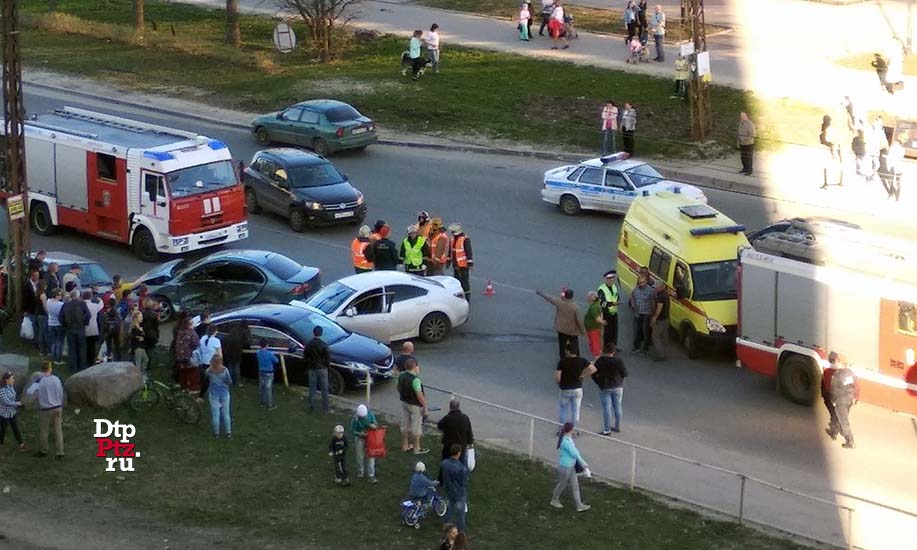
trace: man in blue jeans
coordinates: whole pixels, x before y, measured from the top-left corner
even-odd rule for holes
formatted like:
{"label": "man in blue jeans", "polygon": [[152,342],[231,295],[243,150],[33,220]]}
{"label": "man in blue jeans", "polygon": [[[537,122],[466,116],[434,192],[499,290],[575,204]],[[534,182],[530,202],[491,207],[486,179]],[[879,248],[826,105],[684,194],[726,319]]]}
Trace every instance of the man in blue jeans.
{"label": "man in blue jeans", "polygon": [[560,391],[559,398],[559,425],[568,422],[578,425],[580,418],[580,407],[582,399],[582,380],[595,372],[596,367],[586,359],[578,356],[576,348],[566,348],[565,357],[559,361],[554,375]]}
{"label": "man in blue jeans", "polygon": [[448,494],[449,502],[445,521],[454,523],[460,532],[467,532],[465,518],[467,510],[467,487],[470,471],[459,459],[462,453],[462,446],[458,444],[452,444],[450,458],[442,462],[442,467],[443,486]]}
{"label": "man in blue jeans", "polygon": [[86,345],[86,327],[92,318],[87,306],[80,296],[79,290],[72,290],[70,294],[71,299],[63,305],[60,315],[60,321],[66,336],[69,360],[72,374],[87,368]]}
{"label": "man in blue jeans", "polygon": [[314,402],[316,390],[321,389],[323,412],[329,413],[328,392],[328,368],[330,368],[330,351],[328,346],[322,339],[323,330],[321,326],[314,326],[313,331],[313,339],[304,347],[303,356],[308,372],[309,390],[309,404],[310,412],[314,411]]}
{"label": "man in blue jeans", "polygon": [[278,356],[269,350],[267,340],[263,338],[259,341],[259,349],[256,355],[259,372],[259,394],[261,404],[268,408],[268,410],[273,410],[275,407],[273,403],[272,388],[274,376],[274,366],[279,363]]}
{"label": "man in blue jeans", "polygon": [[650,27],[653,33],[655,45],[656,55],[655,61],[660,62],[664,62],[664,40],[666,21],[665,15],[660,5],[655,5],[655,12],[650,22]]}
{"label": "man in blue jeans", "polygon": [[[595,361],[596,372],[592,376],[600,391],[603,416],[603,430],[600,435],[609,435],[613,432],[619,433],[622,414],[623,380],[627,375],[627,371],[620,359],[615,356],[616,347],[612,342],[605,345],[602,355]],[[615,418],[612,426],[612,416]]]}

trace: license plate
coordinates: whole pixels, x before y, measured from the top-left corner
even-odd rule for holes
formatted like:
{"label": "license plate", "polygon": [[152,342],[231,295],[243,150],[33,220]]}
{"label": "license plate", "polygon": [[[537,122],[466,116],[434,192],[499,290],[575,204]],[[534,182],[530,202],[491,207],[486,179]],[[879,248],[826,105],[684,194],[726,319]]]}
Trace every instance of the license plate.
{"label": "license plate", "polygon": [[356,135],[357,134],[361,134],[366,132],[368,128],[362,127],[361,128],[357,128],[352,130],[352,134]]}
{"label": "license plate", "polygon": [[347,212],[343,212],[335,213],[334,216],[335,219],[345,218],[354,216],[354,212],[353,211],[349,211]]}

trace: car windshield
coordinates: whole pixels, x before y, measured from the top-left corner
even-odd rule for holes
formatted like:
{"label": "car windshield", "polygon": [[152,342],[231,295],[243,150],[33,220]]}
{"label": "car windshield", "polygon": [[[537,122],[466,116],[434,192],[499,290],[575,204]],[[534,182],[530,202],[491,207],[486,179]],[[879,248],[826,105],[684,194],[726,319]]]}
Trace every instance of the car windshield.
{"label": "car windshield", "polygon": [[301,271],[302,266],[289,258],[280,254],[274,254],[269,258],[265,264],[266,268],[279,278],[286,281],[290,279]]}
{"label": "car windshield", "polygon": [[307,303],[311,306],[329,315],[335,311],[347,300],[355,293],[355,290],[339,282],[335,282],[323,288],[309,299]]}
{"label": "car windshield", "polygon": [[238,183],[235,171],[230,160],[225,160],[181,169],[166,174],[171,197],[175,198],[198,194],[233,186]]}
{"label": "car windshield", "polygon": [[692,297],[694,301],[709,301],[732,300],[737,298],[737,260],[727,260],[725,261],[696,264],[691,265],[693,285],[693,293]]}
{"label": "car windshield", "polygon": [[325,115],[328,121],[334,123],[355,120],[363,116],[355,109],[348,105],[344,105],[335,107],[325,112]]}
{"label": "car windshield", "polygon": [[341,340],[347,337],[349,333],[336,323],[330,319],[320,314],[310,312],[306,312],[304,316],[293,322],[290,326],[297,335],[303,342],[307,342],[312,339],[314,326],[321,326],[323,330],[322,334],[322,338],[326,343],[331,344]]}
{"label": "car windshield", "polygon": [[344,181],[343,177],[330,162],[322,164],[293,166],[287,170],[287,175],[294,188],[301,188],[316,187],[334,184]]}
{"label": "car windshield", "polygon": [[89,263],[87,264],[79,264],[82,269],[80,276],[80,281],[84,287],[95,284],[100,284],[107,285],[112,283],[112,277],[99,264],[93,263]]}
{"label": "car windshield", "polygon": [[665,177],[648,164],[642,164],[624,171],[637,188],[648,186],[656,183]]}

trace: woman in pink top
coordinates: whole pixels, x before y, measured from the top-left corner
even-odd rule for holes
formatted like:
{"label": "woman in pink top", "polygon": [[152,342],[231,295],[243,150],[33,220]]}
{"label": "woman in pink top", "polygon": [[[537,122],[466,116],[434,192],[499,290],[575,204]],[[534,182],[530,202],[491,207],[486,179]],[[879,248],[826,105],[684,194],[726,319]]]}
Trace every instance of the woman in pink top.
{"label": "woman in pink top", "polygon": [[[607,154],[616,152],[615,133],[618,128],[618,108],[616,104],[613,100],[609,99],[602,111],[601,115],[603,136],[602,151],[603,156]],[[610,150],[609,147],[609,140],[610,142]]]}

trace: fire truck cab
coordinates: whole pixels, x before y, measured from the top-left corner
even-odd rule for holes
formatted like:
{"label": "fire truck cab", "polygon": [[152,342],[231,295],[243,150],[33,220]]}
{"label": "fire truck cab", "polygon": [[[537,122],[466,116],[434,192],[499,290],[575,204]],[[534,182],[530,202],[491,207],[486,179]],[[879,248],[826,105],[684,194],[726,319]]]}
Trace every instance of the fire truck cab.
{"label": "fire truck cab", "polygon": [[755,248],[744,248],[739,255],[739,322],[736,354],[743,367],[775,378],[778,390],[793,402],[807,405],[817,401],[823,369],[827,366],[826,357],[831,350],[845,355],[860,380],[860,397],[862,401],[909,414],[917,414],[917,251],[911,243],[889,239],[854,228],[826,226],[813,232],[811,228],[772,234],[755,241]]}
{"label": "fire truck cab", "polygon": [[244,194],[228,148],[223,142],[193,133],[66,106],[47,114],[34,116],[25,123],[26,151],[26,172],[29,189],[27,204],[31,225],[41,235],[52,234],[58,226],[129,244],[136,256],[145,261],[155,261],[161,253],[180,253],[245,239],[248,235]]}

